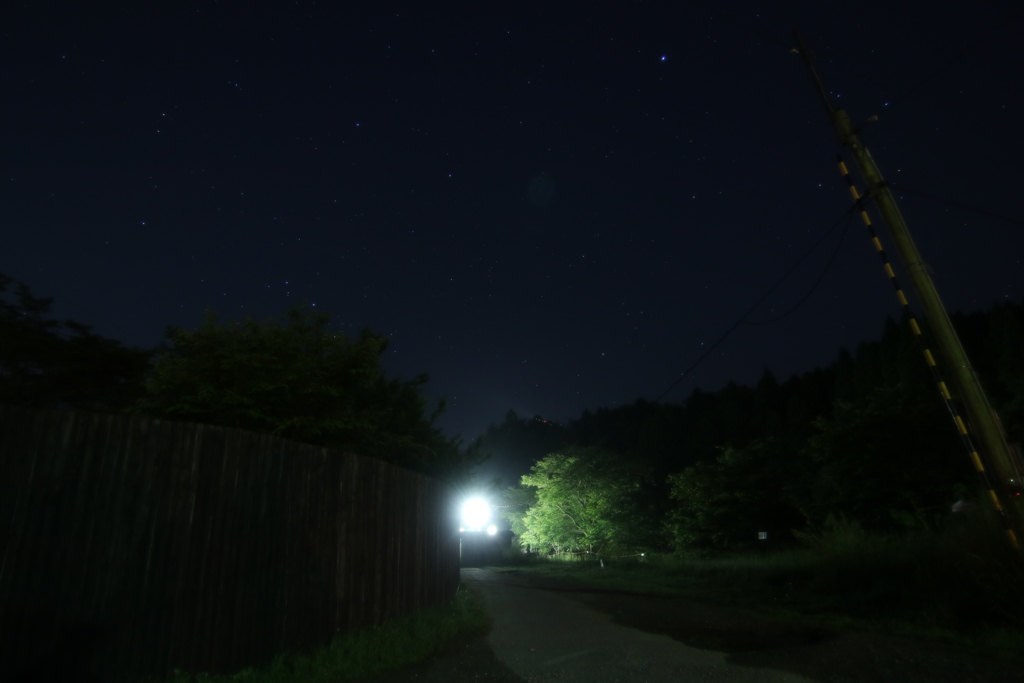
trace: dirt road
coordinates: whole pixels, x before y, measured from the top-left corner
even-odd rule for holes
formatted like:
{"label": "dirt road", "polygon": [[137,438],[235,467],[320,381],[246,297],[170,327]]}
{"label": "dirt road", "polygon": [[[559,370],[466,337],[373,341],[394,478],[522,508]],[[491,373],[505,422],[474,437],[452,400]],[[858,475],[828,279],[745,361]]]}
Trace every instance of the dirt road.
{"label": "dirt road", "polygon": [[461,643],[429,662],[374,678],[374,683],[396,683],[408,681],[496,681],[503,683],[585,682],[589,683],[734,682],[935,682],[981,683],[1024,680],[1018,665],[990,661],[954,652],[940,645],[911,639],[829,630],[751,616],[735,609],[655,597],[531,586],[514,572],[503,573],[490,570],[464,569],[461,576],[484,598],[494,624],[488,635]]}

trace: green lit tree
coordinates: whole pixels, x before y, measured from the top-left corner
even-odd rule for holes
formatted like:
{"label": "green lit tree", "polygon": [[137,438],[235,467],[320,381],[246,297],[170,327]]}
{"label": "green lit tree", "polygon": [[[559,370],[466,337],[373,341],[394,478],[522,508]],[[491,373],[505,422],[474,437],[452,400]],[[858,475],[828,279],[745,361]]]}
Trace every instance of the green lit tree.
{"label": "green lit tree", "polygon": [[613,551],[625,551],[643,545],[650,523],[641,512],[635,496],[641,489],[645,473],[626,460],[596,448],[572,447],[561,453],[550,454],[536,463],[529,474],[522,477],[523,487],[534,491],[535,501],[519,519],[512,519],[514,527],[522,530],[521,541],[538,548],[550,548],[558,552],[586,552],[599,555]]}
{"label": "green lit tree", "polygon": [[521,539],[528,531],[525,521],[527,511],[537,503],[537,487],[523,485],[510,487],[503,492],[499,506],[499,513],[508,520],[510,530]]}

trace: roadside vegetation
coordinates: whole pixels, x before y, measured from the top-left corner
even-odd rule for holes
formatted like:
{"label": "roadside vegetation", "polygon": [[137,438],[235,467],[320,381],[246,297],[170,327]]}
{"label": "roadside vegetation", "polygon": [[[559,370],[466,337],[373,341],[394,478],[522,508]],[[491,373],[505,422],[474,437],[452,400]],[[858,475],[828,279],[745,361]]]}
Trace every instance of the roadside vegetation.
{"label": "roadside vegetation", "polygon": [[[0,275],[0,402],[27,407],[118,412],[242,428],[384,459],[461,486],[474,466],[488,458],[507,467],[493,483],[491,500],[530,555],[509,554],[527,576],[728,603],[804,618],[942,638],[989,650],[1024,652],[1024,569],[1013,555],[908,325],[888,320],[879,339],[839,353],[833,364],[779,382],[767,367],[754,387],[731,383],[715,393],[697,390],[678,402],[637,402],[583,414],[565,426],[512,412],[467,447],[435,426],[443,404],[433,407],[423,393],[426,375],[407,380],[386,376],[380,360],[388,339],[367,330],[354,339],[331,329],[329,316],[300,306],[277,318],[222,322],[210,311],[196,330],[171,328],[158,350],[129,349],[92,333],[86,325],[49,318],[52,300],[36,298],[24,284]],[[174,681],[314,681],[372,669],[374,660],[405,664],[483,616],[465,590],[448,617],[426,612],[411,621],[344,638],[318,653],[282,657],[266,670],[241,672],[233,678],[181,678]],[[1005,301],[991,309],[953,320],[1011,443],[1024,441],[1024,305]],[[997,486],[1010,506],[1024,499],[1020,480]]]}
{"label": "roadside vegetation", "polygon": [[438,652],[454,640],[485,632],[489,620],[481,599],[462,583],[454,598],[446,604],[387,622],[377,627],[337,636],[328,646],[307,652],[281,654],[265,667],[249,668],[233,674],[191,673],[176,671],[161,679],[147,679],[141,683],[329,683],[366,677],[419,662]]}
{"label": "roadside vegetation", "polygon": [[0,272],[0,402],[26,408],[122,413],[243,429],[381,459],[452,483],[461,480],[481,459],[472,445],[463,448],[460,438],[445,436],[435,422],[444,411],[444,400],[432,403],[423,392],[429,377],[425,372],[409,380],[387,375],[381,362],[390,339],[365,328],[357,338],[339,332],[328,313],[301,304],[269,319],[221,320],[214,311],[206,310],[197,329],[169,327],[162,345],[154,349],[129,348],[92,332],[88,325],[51,318],[52,299],[35,297],[28,286]]}
{"label": "roadside vegetation", "polygon": [[540,556],[511,551],[494,562],[537,586],[588,588],[667,596],[695,602],[732,605],[764,616],[850,629],[866,630],[942,641],[963,649],[1008,659],[1024,658],[1024,568],[990,518],[959,519],[941,529],[889,535],[868,534],[856,523],[836,519],[797,548],[709,556],[703,553],[661,553],[592,559],[576,554]]}
{"label": "roadside vegetation", "polygon": [[[840,353],[833,364],[780,382],[766,369],[756,386],[728,385],[713,394],[697,390],[680,403],[636,403],[589,412],[563,426],[538,417],[524,421],[512,412],[483,436],[480,449],[502,458],[508,453],[529,454],[528,473],[494,500],[528,555],[508,555],[526,577],[730,604],[787,617],[944,639],[991,652],[1024,653],[1024,565],[1012,549],[931,376],[910,326],[889,320],[880,339]],[[1011,444],[1024,440],[1024,305],[1003,302],[987,312],[953,318]],[[1019,505],[1024,493],[1020,480],[999,483],[1003,505]]]}

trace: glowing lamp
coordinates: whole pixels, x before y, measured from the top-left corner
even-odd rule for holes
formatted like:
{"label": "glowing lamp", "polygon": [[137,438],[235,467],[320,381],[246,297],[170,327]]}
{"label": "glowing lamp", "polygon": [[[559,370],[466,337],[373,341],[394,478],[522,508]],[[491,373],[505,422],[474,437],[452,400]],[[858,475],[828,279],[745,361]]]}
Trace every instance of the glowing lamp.
{"label": "glowing lamp", "polygon": [[489,519],[491,511],[490,506],[487,502],[479,498],[469,499],[463,506],[462,511],[462,516],[463,526],[467,529],[473,531],[478,531],[482,529]]}

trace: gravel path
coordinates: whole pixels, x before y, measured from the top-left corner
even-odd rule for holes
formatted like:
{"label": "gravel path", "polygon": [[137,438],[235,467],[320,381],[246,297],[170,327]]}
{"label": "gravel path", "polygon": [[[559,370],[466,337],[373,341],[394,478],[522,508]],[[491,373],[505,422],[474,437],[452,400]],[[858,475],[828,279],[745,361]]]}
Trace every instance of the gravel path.
{"label": "gravel path", "polygon": [[954,652],[937,644],[905,638],[837,631],[757,617],[728,607],[697,604],[665,598],[580,589],[576,591],[532,586],[513,573],[464,568],[461,578],[482,595],[494,623],[489,634],[460,642],[427,662],[372,678],[367,683],[490,681],[501,683],[585,682],[590,683],[732,682],[909,683],[1006,683],[1024,681],[1019,664],[990,661]]}
{"label": "gravel path", "polygon": [[493,571],[463,570],[463,578],[480,590],[494,619],[493,628],[487,639],[497,658],[515,673],[531,683],[585,681],[589,683],[635,682],[666,683],[681,681],[726,682],[802,683],[810,679],[786,672],[728,664],[725,653],[689,647],[665,635],[649,633],[616,623],[611,616],[569,595],[525,586]]}

